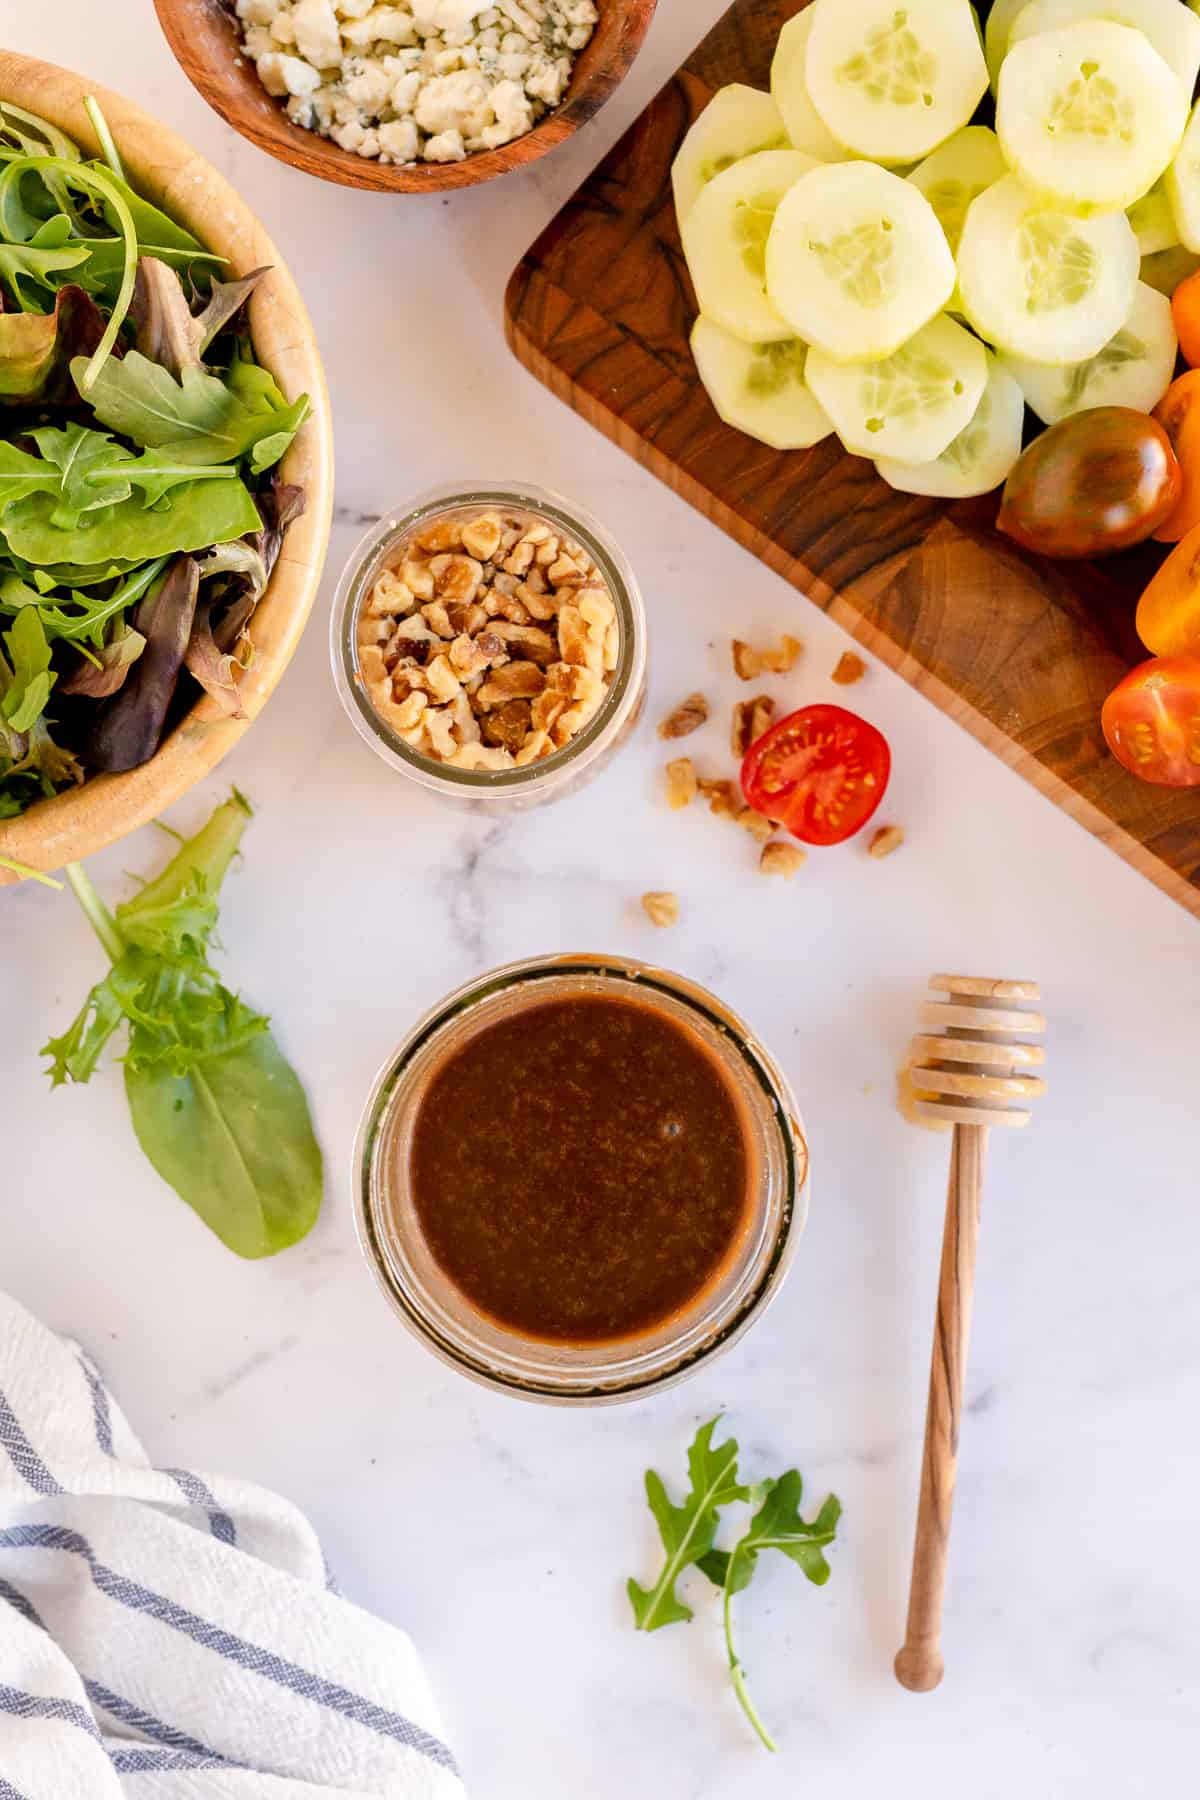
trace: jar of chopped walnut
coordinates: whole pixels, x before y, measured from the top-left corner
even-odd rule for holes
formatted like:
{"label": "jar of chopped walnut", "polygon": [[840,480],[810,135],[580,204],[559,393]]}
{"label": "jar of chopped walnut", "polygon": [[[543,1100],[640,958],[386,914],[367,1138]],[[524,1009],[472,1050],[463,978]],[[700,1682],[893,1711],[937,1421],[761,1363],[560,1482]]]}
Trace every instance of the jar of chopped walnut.
{"label": "jar of chopped walnut", "polygon": [[394,767],[448,797],[500,806],[537,804],[570,792],[601,766],[632,729],[644,700],[646,661],[644,610],[632,569],[596,521],[550,493],[480,486],[426,496],[373,528],[353,556],[335,598],[332,645],[335,680],[349,716],[367,742]]}

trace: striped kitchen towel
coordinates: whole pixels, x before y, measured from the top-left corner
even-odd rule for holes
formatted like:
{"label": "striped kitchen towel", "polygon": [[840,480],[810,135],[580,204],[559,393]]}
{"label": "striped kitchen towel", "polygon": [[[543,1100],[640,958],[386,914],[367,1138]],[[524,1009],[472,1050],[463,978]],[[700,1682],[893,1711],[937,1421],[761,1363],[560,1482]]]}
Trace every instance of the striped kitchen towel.
{"label": "striped kitchen towel", "polygon": [[348,1795],[403,1800],[462,1800],[463,1789],[414,1651],[404,1633],[373,1618],[335,1593],[314,1531],[293,1506],[246,1483],[152,1466],[88,1356],[0,1293],[0,1800],[327,1800]]}

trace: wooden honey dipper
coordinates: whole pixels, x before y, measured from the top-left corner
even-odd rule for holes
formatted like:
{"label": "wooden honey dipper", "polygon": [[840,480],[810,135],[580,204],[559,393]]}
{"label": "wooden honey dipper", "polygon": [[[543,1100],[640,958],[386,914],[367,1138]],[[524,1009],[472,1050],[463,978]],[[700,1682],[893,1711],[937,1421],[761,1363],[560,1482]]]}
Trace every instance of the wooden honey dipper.
{"label": "wooden honey dipper", "polygon": [[916,1534],[905,1643],[895,1658],[896,1679],[913,1692],[931,1691],[940,1683],[944,1669],[940,1641],[973,1291],[987,1132],[993,1126],[1024,1127],[1032,1115],[1023,1103],[1045,1091],[1045,1082],[1034,1072],[1045,1061],[1042,1047],[1024,1040],[1045,1031],[1045,1017],[1026,1006],[1041,999],[1037,983],[934,975],[929,987],[949,999],[931,998],[921,1011],[924,1025],[941,1028],[941,1034],[914,1037],[911,1076],[917,1115],[953,1124],[953,1144],[942,1252]]}

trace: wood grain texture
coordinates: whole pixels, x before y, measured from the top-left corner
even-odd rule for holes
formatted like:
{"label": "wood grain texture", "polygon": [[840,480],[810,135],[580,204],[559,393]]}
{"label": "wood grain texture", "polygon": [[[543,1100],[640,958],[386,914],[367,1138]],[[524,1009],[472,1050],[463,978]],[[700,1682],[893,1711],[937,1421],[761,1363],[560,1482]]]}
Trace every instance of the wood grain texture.
{"label": "wood grain texture", "polygon": [[972,1307],[987,1131],[984,1126],[955,1125],[941,1261],[915,1545],[905,1641],[894,1662],[897,1679],[911,1691],[928,1692],[941,1683],[944,1667],[940,1641]]}
{"label": "wood grain texture", "polygon": [[526,136],[495,150],[476,153],[457,163],[396,166],[361,157],[292,122],[280,101],[266,94],[251,60],[241,50],[237,20],[227,0],[153,0],[159,21],[179,64],[199,93],[236,131],[272,155],[307,174],[356,188],[395,193],[441,192],[482,183],[532,163],[564,141],[593,117],[622,81],[642,45],[658,0],[598,0],[600,20],[592,39],[578,56],[564,101]]}
{"label": "wood grain texture", "polygon": [[[125,774],[101,776],[78,788],[36,804],[19,818],[0,824],[0,855],[39,870],[50,870],[93,853],[154,817],[212,769],[257,718],[295,651],[317,592],[326,551],[333,500],[332,427],[324,374],[311,325],[297,289],[267,234],[233,188],[180,139],[126,99],[61,68],[0,50],[0,94],[49,119],[94,155],[99,148],[82,103],[88,93],[99,99],[133,184],[228,259],[230,274],[271,266],[250,300],[250,320],[256,353],[290,400],[307,391],[314,409],[280,467],[282,478],[305,488],[307,510],[289,527],[267,590],[253,617],[255,661],[239,684],[246,719],[228,719],[206,695],[146,765]],[[0,867],[0,885],[16,877]]]}
{"label": "wood grain texture", "polygon": [[1125,773],[1106,751],[1099,726],[1100,702],[1132,663],[1144,657],[1132,625],[1135,599],[1162,552],[1145,547],[1099,564],[1058,564],[1026,555],[994,530],[997,497],[955,503],[896,494],[832,438],[806,452],[776,453],[720,422],[695,376],[687,341],[696,306],[680,247],[670,188],[670,164],[685,131],[718,86],[738,80],[765,87],[778,30],[804,0],[739,0],[532,248],[511,277],[506,306],[508,338],[519,359],[563,400],[811,599],[1035,786],[1183,905],[1200,914],[1200,794],[1149,787]]}

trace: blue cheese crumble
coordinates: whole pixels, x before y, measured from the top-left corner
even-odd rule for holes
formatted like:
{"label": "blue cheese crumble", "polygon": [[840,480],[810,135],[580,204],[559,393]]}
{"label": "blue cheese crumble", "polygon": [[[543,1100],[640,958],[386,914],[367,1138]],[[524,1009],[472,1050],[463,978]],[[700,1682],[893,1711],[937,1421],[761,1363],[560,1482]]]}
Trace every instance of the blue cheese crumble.
{"label": "blue cheese crumble", "polygon": [[361,156],[395,164],[460,161],[475,152],[497,148],[527,134],[564,96],[576,55],[588,44],[598,20],[596,0],[398,0],[396,4],[374,4],[372,0],[235,0],[244,43],[267,92],[283,101],[292,120]]}

